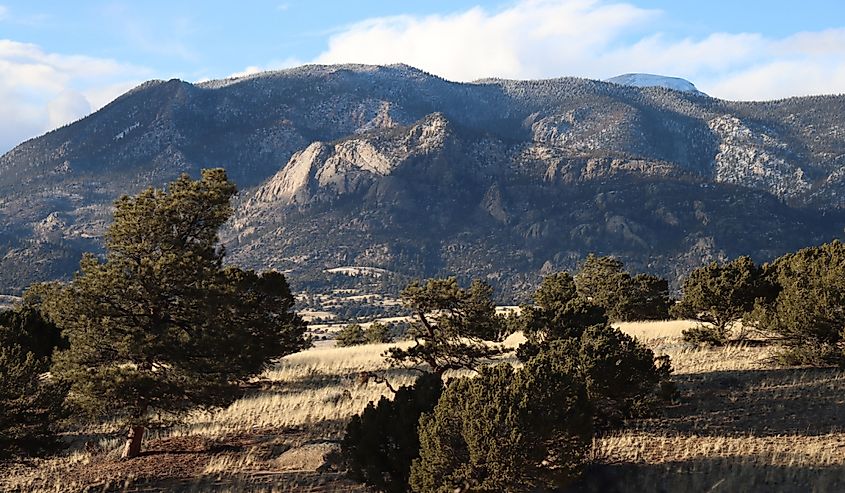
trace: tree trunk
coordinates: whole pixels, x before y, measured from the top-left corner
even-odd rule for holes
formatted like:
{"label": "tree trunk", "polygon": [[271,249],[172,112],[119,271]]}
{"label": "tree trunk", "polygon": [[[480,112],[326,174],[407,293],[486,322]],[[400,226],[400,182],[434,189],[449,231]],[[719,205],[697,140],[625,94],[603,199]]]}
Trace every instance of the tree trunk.
{"label": "tree trunk", "polygon": [[131,426],[127,438],[121,457],[124,459],[130,459],[138,456],[141,450],[142,440],[145,430],[144,426],[136,425],[138,426]]}

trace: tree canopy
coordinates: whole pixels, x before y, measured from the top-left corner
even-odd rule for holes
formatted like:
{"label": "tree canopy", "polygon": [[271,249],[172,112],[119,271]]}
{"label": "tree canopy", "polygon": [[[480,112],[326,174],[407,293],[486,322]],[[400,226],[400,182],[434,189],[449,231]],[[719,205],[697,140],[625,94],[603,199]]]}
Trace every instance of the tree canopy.
{"label": "tree canopy", "polygon": [[411,486],[416,492],[489,491],[537,491],[536,487],[558,487],[575,478],[580,472],[592,435],[590,405],[581,379],[567,370],[560,361],[542,353],[517,371],[509,363],[483,368],[478,376],[459,379],[448,386],[433,411],[420,418],[420,457],[414,460],[411,472]]}
{"label": "tree canopy", "polygon": [[664,319],[668,318],[669,298],[668,281],[659,277],[647,274],[638,274],[632,277],[625,269],[621,261],[613,257],[590,254],[582,264],[574,279],[578,294],[594,304],[604,308],[610,320],[618,321]]}
{"label": "tree canopy", "polygon": [[469,288],[462,288],[455,277],[443,279],[431,279],[423,283],[415,281],[402,291],[401,296],[404,305],[411,310],[414,318],[406,333],[415,343],[407,348],[390,348],[387,353],[389,361],[399,365],[426,365],[428,371],[440,374],[451,369],[477,369],[478,365],[501,353],[502,349],[489,343],[500,342],[505,336],[501,318],[497,316],[492,298],[493,290],[490,285],[477,280],[472,282]]}
{"label": "tree canopy", "polygon": [[37,358],[51,358],[54,351],[57,347],[66,348],[67,340],[62,337],[60,329],[56,325],[45,319],[37,305],[37,296],[34,290],[30,290],[26,294],[23,302],[11,309],[0,311],[0,339],[4,346],[16,345],[25,353],[31,353]]}
{"label": "tree canopy", "polygon": [[570,274],[563,272],[546,276],[534,294],[535,304],[523,306],[520,315],[514,324],[522,330],[527,340],[518,350],[517,355],[521,360],[526,361],[535,355],[552,341],[578,338],[589,326],[606,324],[608,320],[603,308],[579,296],[574,280]]}
{"label": "tree canopy", "polygon": [[239,394],[239,383],[262,371],[271,360],[306,347],[303,322],[292,310],[294,300],[283,274],[272,272],[260,274],[222,265],[224,251],[218,244],[218,230],[231,215],[230,199],[236,190],[222,169],[204,170],[199,181],[184,175],[163,189],[148,188],[136,196],[122,196],[115,204],[114,221],[106,233],[106,252],[104,260],[89,254],[82,259],[79,272],[68,285],[46,285],[43,306],[51,321],[61,328],[69,339],[69,348],[55,354],[54,373],[71,384],[72,401],[94,415],[122,416],[130,423],[133,438],[124,455],[137,455],[144,426],[155,412],[176,417],[193,408],[215,408],[232,402]]}
{"label": "tree canopy", "polygon": [[784,363],[822,365],[834,364],[845,365],[845,350],[841,347],[845,339],[845,244],[836,241],[816,247],[807,248],[794,253],[785,255],[774,262],[771,277],[779,292],[772,300],[760,299],[750,317],[759,327],[775,337],[784,346],[780,357]]}
{"label": "tree canopy", "polygon": [[731,330],[734,324],[742,319],[744,315],[753,309],[757,300],[770,298],[776,291],[765,275],[764,267],[756,266],[750,257],[744,256],[723,264],[715,262],[692,271],[683,283],[683,296],[672,309],[672,313],[679,318],[691,318],[709,326],[700,325],[697,329],[685,333],[686,338],[718,345],[727,342],[731,337]]}
{"label": "tree canopy", "polygon": [[341,347],[345,347],[365,344],[367,342],[364,331],[360,324],[355,323],[351,323],[344,326],[337,334],[335,341],[336,346]]}

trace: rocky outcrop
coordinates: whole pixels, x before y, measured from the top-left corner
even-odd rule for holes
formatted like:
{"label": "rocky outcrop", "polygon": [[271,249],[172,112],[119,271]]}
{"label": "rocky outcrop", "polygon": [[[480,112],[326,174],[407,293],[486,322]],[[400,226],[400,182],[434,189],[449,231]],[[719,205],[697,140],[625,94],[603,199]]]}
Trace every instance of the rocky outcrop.
{"label": "rocky outcrop", "polygon": [[182,173],[197,175],[202,167],[224,166],[241,190],[233,220],[223,235],[230,260],[248,267],[282,269],[299,285],[320,282],[325,271],[341,266],[382,268],[416,277],[447,273],[487,277],[512,290],[528,289],[543,271],[573,267],[587,251],[618,255],[635,267],[676,277],[703,259],[748,254],[761,260],[841,234],[845,195],[845,97],[810,97],[763,103],[728,102],[698,94],[678,80],[635,78],[639,87],[572,78],[537,81],[487,80],[466,84],[449,82],[408,66],[335,65],[303,67],[193,85],[179,80],[147,82],[80,121],[23,143],[0,158],[0,292],[18,293],[32,281],[71,275],[83,250],[99,251],[114,198],[152,186],[162,186]]}
{"label": "rocky outcrop", "polygon": [[740,119],[731,115],[724,115],[708,121],[710,127],[719,139],[719,153],[715,156],[714,181],[721,183],[726,183],[768,191],[778,197],[785,199],[799,199],[806,196],[812,187],[801,167],[796,164],[797,160],[788,145],[772,136],[764,129],[753,130]]}

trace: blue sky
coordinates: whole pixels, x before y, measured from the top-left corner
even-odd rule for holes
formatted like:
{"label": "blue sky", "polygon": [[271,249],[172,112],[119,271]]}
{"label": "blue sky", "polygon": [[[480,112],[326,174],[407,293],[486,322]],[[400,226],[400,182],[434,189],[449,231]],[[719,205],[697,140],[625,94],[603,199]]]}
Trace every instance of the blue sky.
{"label": "blue sky", "polygon": [[482,1],[460,0],[325,1],[243,0],[239,2],[190,1],[0,1],[0,153],[23,140],[84,116],[145,79],[174,77],[197,81],[315,62],[408,63],[452,80],[468,81],[483,77],[536,78],[572,75],[602,79],[627,72],[649,72],[687,78],[708,94],[728,99],[771,99],[797,95],[845,92],[845,2],[828,0],[785,1],[543,0]]}

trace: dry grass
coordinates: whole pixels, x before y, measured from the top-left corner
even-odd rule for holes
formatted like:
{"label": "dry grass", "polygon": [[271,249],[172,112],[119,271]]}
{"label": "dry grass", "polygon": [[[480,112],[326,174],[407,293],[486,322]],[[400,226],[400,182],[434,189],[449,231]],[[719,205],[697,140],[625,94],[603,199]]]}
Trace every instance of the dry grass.
{"label": "dry grass", "polygon": [[382,354],[390,345],[386,343],[353,347],[333,347],[315,348],[285,358],[261,377],[263,389],[252,393],[232,404],[229,408],[211,415],[199,414],[192,416],[185,427],[178,429],[174,433],[198,434],[213,436],[231,432],[307,426],[343,421],[364,409],[368,403],[390,395],[386,386],[371,381],[363,384],[358,382],[359,373],[366,371],[382,371],[395,386],[411,384],[418,374],[407,370],[384,371]]}
{"label": "dry grass", "polygon": [[690,328],[696,325],[696,321],[686,320],[671,320],[667,321],[650,321],[628,322],[619,322],[612,324],[629,335],[642,339],[665,338],[680,338],[682,331]]}
{"label": "dry grass", "polygon": [[[770,366],[770,348],[742,346],[708,350],[686,348],[676,337],[690,322],[620,323],[621,329],[642,339],[657,353],[671,356],[680,398],[658,418],[634,422],[624,431],[596,438],[585,480],[578,487],[580,491],[802,491],[845,491],[845,373],[836,370],[778,369]],[[324,454],[341,435],[345,421],[368,403],[390,393],[383,385],[356,381],[361,371],[382,371],[396,385],[411,383],[416,374],[405,370],[385,371],[382,353],[391,345],[370,345],[345,348],[321,347],[286,357],[261,377],[261,386],[228,408],[212,415],[194,414],[184,426],[152,436],[145,446],[154,453],[126,463],[114,460],[119,437],[100,440],[101,452],[89,453],[77,449],[66,456],[37,462],[34,467],[15,468],[0,476],[0,490],[25,491],[81,491],[86,484],[96,491],[366,491],[336,472],[315,472]],[[513,348],[522,341],[519,334],[512,336],[505,344]]]}

